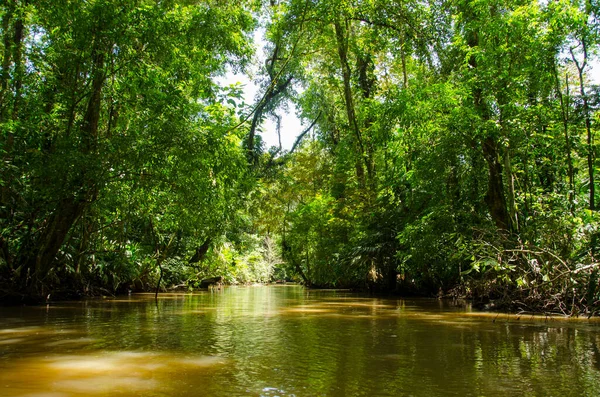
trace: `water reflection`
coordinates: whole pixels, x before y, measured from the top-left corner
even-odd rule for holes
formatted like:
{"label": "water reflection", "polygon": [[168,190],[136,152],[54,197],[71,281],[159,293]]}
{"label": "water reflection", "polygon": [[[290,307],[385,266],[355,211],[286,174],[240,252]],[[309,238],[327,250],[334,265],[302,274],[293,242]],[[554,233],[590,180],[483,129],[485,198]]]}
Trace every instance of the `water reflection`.
{"label": "water reflection", "polygon": [[99,354],[55,355],[38,358],[30,358],[18,360],[13,368],[5,370],[0,376],[0,380],[15,396],[22,395],[27,396],[38,393],[38,390],[52,390],[60,395],[101,395],[154,393],[158,390],[169,391],[169,382],[182,371],[203,371],[226,364],[226,360],[218,357],[198,356],[180,356],[169,354],[134,352],[104,352]]}
{"label": "water reflection", "polygon": [[0,308],[0,394],[8,396],[76,396],[93,395],[152,396],[358,396],[515,395],[595,395],[600,388],[600,335],[597,321],[572,321],[478,313],[465,306],[431,300],[405,300],[372,298],[341,291],[308,291],[292,286],[231,288],[213,293],[161,295],[157,304],[151,294],[109,300],[95,300],[38,308]]}

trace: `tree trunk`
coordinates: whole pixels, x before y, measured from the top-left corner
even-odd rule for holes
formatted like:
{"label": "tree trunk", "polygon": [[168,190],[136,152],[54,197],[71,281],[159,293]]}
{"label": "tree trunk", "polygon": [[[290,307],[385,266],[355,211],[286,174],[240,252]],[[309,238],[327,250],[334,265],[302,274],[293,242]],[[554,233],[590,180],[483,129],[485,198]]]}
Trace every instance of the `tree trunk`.
{"label": "tree trunk", "polygon": [[0,122],[6,121],[8,105],[9,101],[7,99],[9,95],[10,69],[12,61],[12,55],[14,34],[12,34],[11,23],[13,19],[17,0],[9,1],[7,5],[6,11],[2,18],[2,26],[4,51],[2,61],[2,69],[0,73]]}
{"label": "tree trunk", "polygon": [[[358,148],[358,152],[360,159],[359,161],[364,162],[367,169],[367,173],[370,177],[372,172],[368,160],[365,155],[365,150],[361,133],[357,120],[351,88],[351,72],[348,61],[348,51],[347,22],[345,28],[343,28],[340,21],[336,19],[334,24],[336,35],[338,53],[342,71],[344,90],[344,95],[347,115],[349,125],[355,136]],[[361,163],[357,161],[357,177],[362,186],[365,186],[364,175]]]}
{"label": "tree trunk", "polygon": [[195,254],[189,259],[188,263],[192,264],[195,263],[201,262],[204,258],[209,249],[212,242],[212,238],[208,237],[201,246],[197,248]]}
{"label": "tree trunk", "polygon": [[156,263],[159,270],[159,277],[155,290],[155,300],[157,303],[161,282],[163,278],[164,271],[162,267],[162,257],[159,257]]}
{"label": "tree trunk", "polygon": [[[6,122],[10,119],[14,122],[18,121],[19,115],[23,75],[24,71],[22,59],[22,54],[24,33],[23,14],[18,8],[17,0],[9,3],[7,11],[2,20],[2,26],[4,34],[4,53],[2,63],[2,72],[0,76],[0,123]],[[10,206],[10,186],[12,178],[9,172],[10,167],[2,167],[0,178],[2,182],[0,197],[0,206],[8,209]],[[2,143],[4,154],[2,157],[3,164],[8,164],[12,162],[14,139],[14,132],[11,127],[7,133],[5,139]],[[12,64],[13,65],[12,80],[12,111],[10,110],[11,84],[11,76],[10,69]],[[1,214],[4,219],[8,219],[8,213]],[[10,24],[13,19],[14,28],[10,30]]]}
{"label": "tree trunk", "polygon": [[[9,1],[5,13],[2,18],[2,26],[4,50],[2,61],[2,69],[0,73],[0,124],[10,121],[16,122],[19,117],[19,111],[23,73],[22,53],[24,33],[23,12],[18,9],[19,5],[17,0]],[[0,145],[3,149],[4,153],[0,159],[3,165],[0,172],[0,181],[2,185],[0,189],[0,218],[7,222],[12,217],[13,209],[11,186],[14,176],[10,171],[12,167],[6,166],[13,163],[14,147],[14,133],[13,128],[9,128],[5,137],[0,138]],[[4,237],[0,235],[0,255],[12,269],[13,259],[8,244]],[[14,91],[12,95],[12,112],[10,109],[11,85]],[[11,84],[11,65],[13,65],[12,80]],[[14,27],[11,29],[11,22]]]}
{"label": "tree trunk", "polygon": [[[502,166],[500,160],[500,153],[497,140],[490,132],[486,131],[482,144],[482,151],[488,167],[488,187],[485,200],[492,218],[498,229],[511,231],[511,224],[504,191]],[[481,119],[483,124],[490,120],[490,112],[483,98],[483,91],[480,83],[476,83],[473,89],[473,97],[474,107]],[[467,42],[469,47],[474,48],[479,47],[479,38],[476,32],[468,32]],[[469,65],[475,73],[478,67],[476,58],[473,54],[468,60]]]}
{"label": "tree trunk", "polygon": [[502,176],[503,173],[502,166],[499,160],[499,154],[498,145],[495,139],[491,136],[487,136],[482,143],[483,153],[488,166],[488,189],[485,198],[486,203],[490,212],[492,218],[498,228],[504,230],[511,230],[510,218],[507,209]]}
{"label": "tree trunk", "polygon": [[17,120],[19,114],[22,92],[21,94],[23,84],[24,66],[22,61],[22,57],[24,33],[23,15],[18,15],[15,21],[14,34],[14,53],[13,57],[14,67],[14,93],[12,117],[13,120]]}
{"label": "tree trunk", "polygon": [[519,228],[518,217],[516,209],[515,197],[514,176],[512,170],[512,165],[510,153],[510,148],[506,146],[504,156],[504,164],[508,181],[508,202],[510,225],[512,230],[518,232]]}
{"label": "tree trunk", "polygon": [[43,231],[38,241],[35,259],[35,273],[37,280],[42,281],[46,278],[48,272],[51,268],[55,258],[74,224],[81,215],[85,207],[85,202],[76,200],[73,196],[61,201],[57,210],[50,219],[47,226]]}
{"label": "tree trunk", "polygon": [[408,84],[408,78],[406,60],[406,55],[404,49],[405,43],[404,41],[400,48],[401,62],[402,66],[403,80],[403,88],[407,90]]}
{"label": "tree trunk", "polygon": [[575,190],[574,183],[574,169],[572,157],[572,151],[571,138],[569,132],[569,123],[570,119],[569,110],[569,104],[570,90],[568,78],[568,72],[565,76],[566,92],[566,97],[564,96],[560,87],[560,82],[558,72],[555,67],[555,75],[556,91],[559,98],[561,109],[561,116],[563,127],[565,142],[565,149],[567,160],[567,168],[569,188],[568,197],[569,209],[572,215],[574,214],[574,194]]}
{"label": "tree trunk", "polygon": [[[358,74],[358,80],[363,99],[367,101],[371,99],[373,91],[375,87],[376,79],[369,69],[374,67],[371,57],[369,55],[363,56],[359,55],[357,60]],[[368,115],[364,121],[363,127],[366,134],[362,136],[366,152],[365,155],[365,162],[369,178],[370,187],[371,191],[376,191],[374,184],[376,182],[375,175],[375,166],[374,155],[375,151],[369,130],[373,124],[374,120],[372,115]]]}
{"label": "tree trunk", "polygon": [[589,193],[589,210],[595,210],[595,188],[594,165],[594,157],[593,139],[591,127],[591,119],[589,102],[585,91],[583,74],[588,62],[588,57],[587,42],[585,37],[581,37],[580,41],[583,53],[583,61],[580,63],[573,52],[574,48],[570,48],[570,53],[578,72],[579,85],[581,98],[582,96],[585,125],[587,135],[586,140],[587,148],[587,159],[589,183],[590,188]]}
{"label": "tree trunk", "polygon": [[104,64],[105,54],[102,52],[93,52],[94,66],[92,72],[93,79],[92,82],[92,89],[81,129],[83,141],[84,143],[83,152],[88,154],[93,153],[96,151],[98,136],[98,126],[100,117],[101,103],[101,96],[102,90],[106,76],[104,70]]}

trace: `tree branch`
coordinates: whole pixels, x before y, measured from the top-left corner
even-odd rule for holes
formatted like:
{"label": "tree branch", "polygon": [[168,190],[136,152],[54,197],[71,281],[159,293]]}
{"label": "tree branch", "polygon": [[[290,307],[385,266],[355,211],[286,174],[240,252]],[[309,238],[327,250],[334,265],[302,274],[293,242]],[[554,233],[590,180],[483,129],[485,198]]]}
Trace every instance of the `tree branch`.
{"label": "tree branch", "polygon": [[308,128],[303,131],[297,138],[294,144],[289,153],[292,154],[299,145],[301,141],[308,132],[315,126],[321,115],[321,111],[319,113],[315,119]]}

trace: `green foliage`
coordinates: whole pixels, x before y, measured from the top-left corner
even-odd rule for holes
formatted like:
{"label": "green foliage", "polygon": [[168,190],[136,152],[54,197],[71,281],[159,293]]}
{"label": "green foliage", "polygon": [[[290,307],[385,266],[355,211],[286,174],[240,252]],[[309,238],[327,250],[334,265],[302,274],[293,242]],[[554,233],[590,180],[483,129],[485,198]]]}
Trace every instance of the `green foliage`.
{"label": "green foliage", "polygon": [[[15,292],[41,297],[71,284],[78,290],[111,292],[185,284],[194,289],[207,277],[222,276],[230,284],[292,279],[314,286],[347,287],[430,295],[456,293],[484,300],[495,299],[524,309],[592,313],[598,308],[598,234],[596,172],[597,89],[586,79],[599,44],[598,6],[594,2],[497,0],[418,3],[324,1],[238,2],[123,2],[107,0],[73,3],[13,0],[0,5],[0,277],[0,294]],[[255,76],[262,92],[252,108],[246,108],[239,86],[219,87],[213,79],[227,69],[243,70],[252,58],[251,34],[257,19],[265,27],[265,58]],[[275,147],[267,151],[260,133],[263,119],[274,116],[290,100],[311,126],[289,153]]]}
{"label": "green foliage", "polygon": [[[584,196],[593,194],[596,145],[592,133],[596,127],[585,75],[597,41],[597,9],[591,4],[560,2],[441,2],[427,8],[414,4],[393,4],[379,1],[358,3],[321,2],[317,5],[290,2],[290,8],[279,7],[280,22],[303,16],[314,47],[301,59],[307,70],[297,75],[305,89],[295,100],[301,112],[309,121],[316,118],[315,139],[284,158],[287,167],[272,181],[266,181],[260,193],[268,204],[268,214],[255,215],[283,236],[283,257],[306,285],[347,286],[425,294],[458,293],[482,300],[533,294],[524,309],[542,301],[544,309],[566,311],[561,305],[570,300],[577,310],[594,310],[596,287],[596,263],[597,237],[592,200]],[[277,35],[297,35],[286,24],[278,24]],[[530,263],[545,260],[533,279]],[[276,210],[286,214],[277,228]]]}
{"label": "green foliage", "polygon": [[[238,121],[234,108],[221,104],[222,89],[212,80],[228,66],[243,68],[252,52],[248,37],[255,23],[245,2],[234,5],[172,1],[166,3],[99,1],[55,4],[47,1],[25,2],[14,0],[0,6],[2,15],[1,40],[2,68],[0,125],[3,162],[10,166],[2,168],[2,270],[4,289],[26,291],[31,295],[45,295],[58,281],[57,273],[70,273],[83,284],[93,283],[113,292],[137,277],[147,277],[147,262],[154,262],[153,269],[169,257],[186,256],[208,237],[222,234],[247,185],[244,181],[245,166],[240,134],[232,128]],[[135,259],[124,254],[132,243],[138,246]]]}
{"label": "green foliage", "polygon": [[275,242],[269,237],[261,237],[255,234],[244,233],[240,238],[237,244],[227,241],[214,248],[200,265],[193,267],[193,274],[189,273],[181,280],[187,280],[190,287],[199,287],[202,280],[210,277],[221,276],[227,284],[233,284],[268,283],[279,279],[276,274],[276,268],[281,265],[280,252]]}

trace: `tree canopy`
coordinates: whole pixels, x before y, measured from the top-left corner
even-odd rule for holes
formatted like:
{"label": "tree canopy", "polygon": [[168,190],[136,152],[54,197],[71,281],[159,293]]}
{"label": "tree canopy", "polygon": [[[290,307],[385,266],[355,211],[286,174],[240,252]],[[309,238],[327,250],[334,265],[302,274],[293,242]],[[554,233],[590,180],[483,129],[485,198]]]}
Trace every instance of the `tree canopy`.
{"label": "tree canopy", "polygon": [[[2,157],[0,217],[0,296],[44,297],[48,294],[88,294],[179,285],[194,289],[203,278],[218,276],[229,282],[296,280],[310,286],[355,288],[411,294],[472,297],[484,303],[490,300],[526,311],[596,312],[600,298],[597,263],[598,240],[596,132],[600,90],[589,77],[600,45],[597,2],[593,1],[434,0],[415,2],[325,0],[249,1],[125,1],[52,2],[37,0],[10,0],[0,5],[0,153]],[[290,151],[265,147],[260,131],[266,117],[279,115],[290,101],[307,126]],[[221,86],[216,79],[228,70],[245,72],[253,63],[260,92],[255,104],[245,104],[240,85]],[[265,33],[263,43],[252,43],[257,29]],[[265,52],[264,62],[256,63],[258,51]]]}

